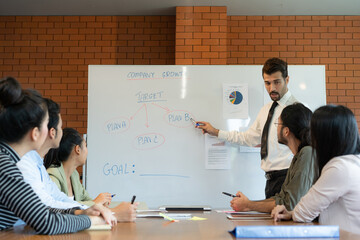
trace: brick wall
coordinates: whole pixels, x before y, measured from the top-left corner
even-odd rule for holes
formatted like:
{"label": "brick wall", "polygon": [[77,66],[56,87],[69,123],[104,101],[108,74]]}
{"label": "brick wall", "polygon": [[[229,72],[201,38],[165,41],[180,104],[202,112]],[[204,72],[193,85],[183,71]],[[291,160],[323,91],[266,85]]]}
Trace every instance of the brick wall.
{"label": "brick wall", "polygon": [[328,103],[341,104],[353,109],[360,127],[360,16],[228,16],[228,64],[263,64],[269,57],[279,57],[285,60],[290,64],[301,64],[305,65],[320,64],[326,66],[326,90]]}
{"label": "brick wall", "polygon": [[[176,64],[185,64],[185,62],[178,61],[187,53],[188,59],[195,59],[199,51],[202,59],[210,62],[204,64],[219,64],[216,60],[211,61],[211,57],[219,57],[224,50],[227,55],[225,64],[263,64],[268,57],[280,57],[292,64],[322,64],[326,66],[327,103],[344,104],[353,110],[360,126],[360,16],[227,16],[226,47],[206,44],[215,39],[224,39],[224,34],[215,34],[210,25],[223,26],[223,8],[214,9],[222,13],[212,14],[210,7],[191,7],[193,12],[201,13],[201,22],[189,21],[176,22],[179,20],[189,18],[190,15],[174,16],[105,16],[90,16],[8,17],[0,16],[0,76],[10,75],[18,78],[25,87],[32,87],[41,91],[45,96],[50,97],[61,104],[65,127],[76,127],[82,133],[86,132],[87,120],[87,64]],[[201,28],[202,33],[182,31],[190,23],[194,26],[201,23],[206,28]],[[186,50],[179,48],[182,37],[184,41],[188,38],[199,39],[187,46]],[[205,63],[193,61],[186,64],[201,64]],[[196,30],[189,26],[188,30]]]}
{"label": "brick wall", "polygon": [[87,72],[89,64],[175,64],[175,17],[171,16],[95,16],[10,16],[0,16],[0,76],[14,76],[26,87],[38,89],[44,96],[49,97],[61,104],[61,110],[64,126],[77,128],[81,133],[86,133],[87,123]]}
{"label": "brick wall", "polygon": [[212,7],[207,6],[203,7],[176,7],[176,65],[227,65],[227,12],[226,7]]}

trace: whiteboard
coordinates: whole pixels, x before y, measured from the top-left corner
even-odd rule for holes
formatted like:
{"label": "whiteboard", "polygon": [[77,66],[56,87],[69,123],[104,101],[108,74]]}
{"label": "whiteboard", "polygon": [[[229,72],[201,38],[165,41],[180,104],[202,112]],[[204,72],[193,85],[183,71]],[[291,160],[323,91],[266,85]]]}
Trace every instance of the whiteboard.
{"label": "whiteboard", "polygon": [[[202,120],[211,122],[214,127],[226,130],[245,130],[252,124],[264,102],[268,101],[261,73],[262,66],[139,66],[91,65],[89,69],[88,94],[88,157],[86,171],[86,187],[92,197],[96,197],[101,192],[109,192],[116,195],[113,201],[129,201],[133,195],[137,195],[137,201],[144,201],[151,209],[163,205],[209,205],[215,208],[228,208],[231,198],[220,193],[224,191],[235,193],[240,189],[251,199],[263,199],[265,184],[264,172],[260,169],[260,154],[256,152],[242,152],[238,146],[226,145],[230,150],[230,169],[222,170],[205,170],[205,160],[204,137],[201,131],[195,128],[186,116],[190,116],[198,121]],[[297,99],[304,100],[313,109],[325,104],[325,66],[289,66],[290,83],[289,87]],[[223,119],[223,90],[221,86],[225,83],[248,83],[248,119]]]}

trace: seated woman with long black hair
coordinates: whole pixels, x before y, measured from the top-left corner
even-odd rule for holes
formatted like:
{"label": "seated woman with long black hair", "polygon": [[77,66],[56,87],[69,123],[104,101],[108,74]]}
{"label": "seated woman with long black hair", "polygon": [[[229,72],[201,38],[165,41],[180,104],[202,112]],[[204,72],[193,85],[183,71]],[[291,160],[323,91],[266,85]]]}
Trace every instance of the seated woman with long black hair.
{"label": "seated woman with long black hair", "polygon": [[[111,194],[107,193],[100,193],[96,199],[92,199],[81,183],[79,175],[76,168],[84,165],[86,161],[88,152],[86,142],[78,131],[72,128],[65,128],[63,131],[63,135],[60,141],[59,147],[51,149],[49,151],[45,156],[44,161],[45,169],[46,167],[52,181],[56,184],[60,191],[64,192],[69,198],[85,205],[91,206],[96,203],[103,204],[106,206],[111,202]],[[101,198],[102,195],[110,195],[106,198]],[[97,201],[97,198],[104,200],[102,201]]]}
{"label": "seated woman with long black hair", "polygon": [[360,232],[360,143],[357,123],[352,111],[343,106],[328,105],[319,108],[314,112],[311,122],[311,127],[312,145],[316,152],[316,156],[321,173],[319,178],[306,195],[300,201],[296,206],[293,211],[287,211],[283,205],[275,207],[272,213],[275,221],[283,219],[287,220],[292,219],[299,222],[310,222],[318,216],[320,224],[333,225],[339,225],[341,229],[359,234]]}
{"label": "seated woman with long black hair", "polygon": [[[72,128],[63,128],[63,135],[60,142],[59,148],[50,150],[45,156],[44,160],[44,164],[51,178],[59,188],[63,192],[70,198],[83,204],[93,204],[93,200],[80,182],[79,174],[76,169],[76,168],[85,164],[88,152],[86,142],[78,131]],[[135,219],[135,210],[138,203],[132,204],[128,202],[122,202],[115,207],[111,209],[116,215],[118,221],[128,221],[131,219]]]}
{"label": "seated woman with long black hair", "polygon": [[[51,209],[42,203],[40,199],[33,190],[30,185],[25,182],[21,173],[16,164],[24,154],[32,150],[37,150],[44,142],[48,132],[47,125],[49,117],[47,107],[42,97],[38,92],[30,90],[23,90],[16,79],[10,77],[0,80],[0,230],[12,227],[17,221],[22,220],[41,234],[54,234],[75,232],[88,228],[93,224],[99,223],[104,224],[104,220],[97,216],[87,216],[82,214],[92,215],[102,215],[108,224],[116,224],[116,219],[108,209],[100,205],[95,205],[87,210],[69,209]],[[73,214],[81,214],[77,216]]]}

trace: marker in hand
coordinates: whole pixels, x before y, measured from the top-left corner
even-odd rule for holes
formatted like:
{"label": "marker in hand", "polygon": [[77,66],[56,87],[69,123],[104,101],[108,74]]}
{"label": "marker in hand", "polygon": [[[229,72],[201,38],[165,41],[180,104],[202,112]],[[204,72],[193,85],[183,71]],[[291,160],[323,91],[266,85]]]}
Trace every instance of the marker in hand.
{"label": "marker in hand", "polygon": [[222,192],[223,194],[234,198],[238,196],[225,192]]}
{"label": "marker in hand", "polygon": [[134,194],[131,201],[131,204],[133,204],[136,198],[136,196]]}
{"label": "marker in hand", "polygon": [[112,194],[111,197],[112,198],[116,196],[116,194]]}
{"label": "marker in hand", "polygon": [[198,123],[192,118],[189,119],[194,123],[192,124],[195,124],[197,126],[203,125],[205,124],[199,123]]}

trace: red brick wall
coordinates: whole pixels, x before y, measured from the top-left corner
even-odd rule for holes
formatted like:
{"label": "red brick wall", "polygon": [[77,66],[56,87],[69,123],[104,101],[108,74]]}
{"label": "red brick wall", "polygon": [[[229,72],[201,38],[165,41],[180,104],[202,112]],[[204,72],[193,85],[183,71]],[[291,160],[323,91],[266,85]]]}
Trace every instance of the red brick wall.
{"label": "red brick wall", "polygon": [[[176,16],[105,16],[90,16],[8,17],[0,16],[0,76],[10,75],[19,79],[25,87],[32,87],[40,90],[45,96],[50,97],[61,104],[65,127],[76,127],[82,133],[86,132],[87,120],[87,64],[175,64],[176,59],[181,59],[181,51],[191,56],[200,50],[203,59],[212,59],[208,56],[215,56],[213,52],[225,50],[208,44],[212,34],[197,35],[201,40],[199,44],[190,45],[191,49],[184,50],[178,49],[178,36],[175,41],[175,34],[180,33],[181,27],[176,26]],[[360,124],[360,16],[227,16],[227,64],[263,64],[268,57],[280,57],[292,64],[322,64],[326,66],[326,83],[328,103],[343,104],[352,109]],[[223,22],[211,22],[214,18],[221,17],[214,14],[202,15],[213,25],[224,24]],[[183,38],[185,42],[187,33],[183,31]],[[213,33],[213,37],[224,37]],[[196,35],[192,32],[191,37]]]}
{"label": "red brick wall", "polygon": [[326,65],[326,77],[327,103],[341,104],[346,106],[353,110],[360,126],[360,16],[228,16],[228,64],[263,64],[265,60],[271,57],[279,57],[285,60],[290,64],[302,64],[307,65],[317,64]]}
{"label": "red brick wall", "polygon": [[61,104],[61,110],[64,126],[77,128],[82,133],[86,133],[87,123],[87,72],[89,64],[175,64],[175,16],[169,16],[81,16],[0,16],[0,77],[7,76],[15,77],[26,87],[38,89],[44,96],[49,97]]}
{"label": "red brick wall", "polygon": [[212,7],[207,6],[203,7],[176,7],[176,65],[227,65],[227,12],[226,7]]}

